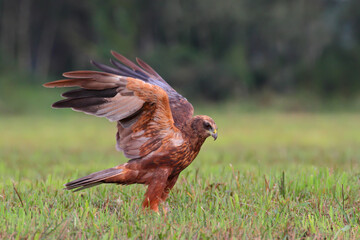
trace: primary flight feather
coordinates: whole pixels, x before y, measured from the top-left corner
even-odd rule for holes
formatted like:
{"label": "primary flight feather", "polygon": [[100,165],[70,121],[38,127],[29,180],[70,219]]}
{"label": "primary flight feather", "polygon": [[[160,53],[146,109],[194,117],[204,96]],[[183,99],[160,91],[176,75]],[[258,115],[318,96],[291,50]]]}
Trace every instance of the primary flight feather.
{"label": "primary flight feather", "polygon": [[139,66],[112,50],[111,54],[119,61],[110,60],[114,67],[105,65],[92,61],[92,63],[102,71],[77,71],[67,72],[62,75],[68,79],[50,82],[43,85],[47,87],[80,87],[80,88],[62,93],[64,99],[53,104],[53,108],[68,108],[108,119],[117,122],[117,132],[116,137],[118,150],[123,152],[126,157],[130,159],[127,163],[108,169],[97,172],[65,184],[67,190],[73,189],[77,191],[104,183],[129,184],[144,184],[148,186],[142,206],[157,211],[160,203],[165,201],[170,191],[175,184],[181,171],[185,169],[195,158],[207,137],[212,136],[216,141],[217,135],[217,127],[214,121],[208,116],[193,116],[193,106],[183,97],[178,93],[147,64],[140,59],[136,59]]}

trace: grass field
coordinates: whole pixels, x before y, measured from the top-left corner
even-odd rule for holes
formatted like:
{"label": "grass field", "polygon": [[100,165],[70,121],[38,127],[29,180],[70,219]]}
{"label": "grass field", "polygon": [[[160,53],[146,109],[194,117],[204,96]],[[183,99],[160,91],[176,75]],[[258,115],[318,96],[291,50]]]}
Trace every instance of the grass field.
{"label": "grass field", "polygon": [[142,185],[124,186],[103,185],[76,193],[62,190],[63,184],[72,179],[125,162],[125,158],[115,150],[115,125],[105,120],[64,110],[37,115],[0,116],[0,239],[45,238],[120,239],[128,238],[159,239],[202,239],[213,238],[224,239],[233,238],[292,239],[297,238],[360,239],[360,114],[350,113],[249,113],[205,108],[199,113],[213,116],[219,128],[219,137],[217,141],[208,140],[197,158],[181,175],[167,202],[171,211],[167,214],[142,213],[140,207],[145,189]]}

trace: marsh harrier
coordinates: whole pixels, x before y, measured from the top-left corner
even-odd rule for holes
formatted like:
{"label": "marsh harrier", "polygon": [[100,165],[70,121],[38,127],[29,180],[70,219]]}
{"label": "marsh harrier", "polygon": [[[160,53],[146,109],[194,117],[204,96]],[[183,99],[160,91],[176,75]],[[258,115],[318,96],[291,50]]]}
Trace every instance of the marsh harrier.
{"label": "marsh harrier", "polygon": [[193,106],[182,96],[178,93],[146,63],[140,59],[136,59],[138,66],[120,54],[112,51],[112,55],[121,62],[111,59],[112,67],[95,62],[91,62],[102,71],[77,71],[67,72],[62,75],[68,79],[58,80],[44,84],[45,87],[80,87],[62,94],[64,99],[53,104],[53,108],[68,108],[101,117],[117,122],[116,146],[118,150],[123,152],[126,157],[130,159],[128,162],[115,167],[94,173],[65,184],[66,189],[77,191],[104,183],[113,183],[126,185],[131,184],[144,184],[148,186],[142,206],[158,212],[159,203],[164,202],[176,182],[181,171],[185,169],[194,160],[207,137],[212,136],[216,141],[217,135],[217,127],[215,123],[210,117],[202,115],[193,117]]}

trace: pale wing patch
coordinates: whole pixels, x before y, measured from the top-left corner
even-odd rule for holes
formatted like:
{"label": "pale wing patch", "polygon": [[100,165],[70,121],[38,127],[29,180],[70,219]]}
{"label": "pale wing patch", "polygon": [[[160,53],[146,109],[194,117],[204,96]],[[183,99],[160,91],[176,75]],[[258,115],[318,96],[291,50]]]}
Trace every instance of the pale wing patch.
{"label": "pale wing patch", "polygon": [[176,132],[178,133],[175,133],[171,139],[172,144],[176,147],[181,146],[184,142],[184,140],[181,134],[182,133]]}
{"label": "pale wing patch", "polygon": [[118,121],[132,115],[133,114],[140,110],[144,103],[141,99],[131,96],[121,96],[119,94],[112,98],[109,98],[107,103],[100,105],[96,106],[92,106],[86,109],[82,109],[78,110],[79,109],[71,108],[75,111],[83,112],[87,114],[94,115],[100,117],[106,117],[110,122]]}

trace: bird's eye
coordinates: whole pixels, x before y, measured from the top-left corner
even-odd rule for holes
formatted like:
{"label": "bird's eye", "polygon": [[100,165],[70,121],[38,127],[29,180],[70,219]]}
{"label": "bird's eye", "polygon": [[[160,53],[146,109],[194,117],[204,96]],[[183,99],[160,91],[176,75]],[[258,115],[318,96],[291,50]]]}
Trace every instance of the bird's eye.
{"label": "bird's eye", "polygon": [[211,129],[211,125],[207,122],[204,122],[204,128],[207,129]]}

